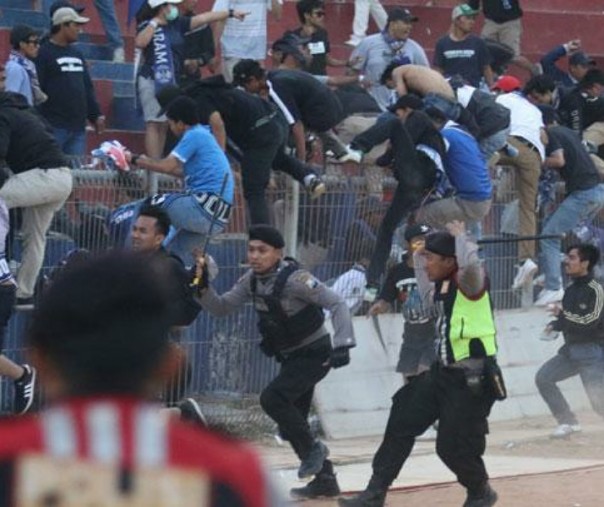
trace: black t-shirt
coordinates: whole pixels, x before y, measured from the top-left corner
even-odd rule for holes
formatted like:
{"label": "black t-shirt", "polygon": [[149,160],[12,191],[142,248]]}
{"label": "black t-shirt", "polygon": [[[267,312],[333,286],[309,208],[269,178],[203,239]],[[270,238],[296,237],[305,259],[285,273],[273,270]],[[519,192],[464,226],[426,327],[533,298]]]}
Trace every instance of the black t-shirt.
{"label": "black t-shirt", "polygon": [[567,127],[561,126],[554,126],[547,129],[549,141],[546,147],[546,153],[548,156],[560,149],[564,150],[565,165],[560,170],[561,177],[565,181],[567,194],[577,190],[587,190],[599,184],[599,174],[591,158],[582,143],[578,134]]}
{"label": "black t-shirt", "polygon": [[268,73],[268,79],[271,83],[274,90],[296,121],[300,120],[307,128],[319,132],[323,132],[333,127],[343,119],[342,106],[333,92],[309,73],[303,71],[279,69]]}
{"label": "black t-shirt", "polygon": [[[312,61],[306,70],[310,73],[316,75],[327,75],[327,56],[330,51],[330,46],[327,31],[323,29],[317,29],[311,36],[309,41],[306,46],[312,56]],[[302,33],[302,27],[292,31],[297,37],[306,38],[307,36]]]}
{"label": "black t-shirt", "polygon": [[[502,23],[520,18],[524,14],[519,4],[519,0],[482,0],[484,14],[486,18],[497,23]],[[479,9],[481,1],[479,0],[469,0],[467,3],[474,9]]]}
{"label": "black t-shirt", "polygon": [[275,109],[268,101],[235,88],[225,83],[220,83],[221,76],[202,80],[186,89],[187,94],[197,102],[201,124],[208,124],[212,113],[217,112],[221,115],[227,135],[238,145],[245,146],[251,131],[258,120],[274,113]]}
{"label": "black t-shirt", "polygon": [[483,71],[486,66],[490,65],[491,59],[488,48],[484,40],[479,37],[474,35],[470,35],[462,41],[453,41],[449,35],[445,35],[437,41],[434,54],[434,65],[442,70],[445,76],[461,75],[467,82],[473,86],[478,87],[483,77]]}

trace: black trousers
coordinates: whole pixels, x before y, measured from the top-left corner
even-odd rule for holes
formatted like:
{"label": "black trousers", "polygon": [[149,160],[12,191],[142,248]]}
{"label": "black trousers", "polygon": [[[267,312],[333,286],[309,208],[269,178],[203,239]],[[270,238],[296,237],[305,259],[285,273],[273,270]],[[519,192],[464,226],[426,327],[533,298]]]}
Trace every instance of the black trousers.
{"label": "black trousers", "polygon": [[298,457],[302,460],[307,457],[313,445],[314,440],[307,421],[316,384],[325,377],[329,370],[327,363],[331,352],[331,347],[329,335],[306,347],[289,355],[282,360],[280,372],[266,387],[260,395],[260,403],[264,411],[277,423],[281,435],[288,440]]}
{"label": "black trousers", "polygon": [[375,248],[367,272],[367,280],[370,285],[379,285],[379,280],[384,271],[387,260],[390,254],[394,232],[404,219],[416,208],[421,204],[422,197],[434,184],[436,169],[433,161],[418,152],[409,134],[400,119],[394,117],[381,120],[364,132],[355,137],[352,143],[353,148],[359,148],[366,152],[370,151],[373,147],[387,140],[390,141],[393,153],[395,176],[399,180],[391,203],[379,227]]}
{"label": "black trousers", "polygon": [[271,169],[285,172],[303,185],[305,176],[316,173],[312,167],[285,153],[286,142],[288,137],[287,128],[278,114],[272,121],[251,132],[247,143],[239,145],[243,152],[243,158],[241,162],[241,172],[244,198],[246,199],[251,224],[270,223],[270,215],[265,193],[267,187],[270,180]]}
{"label": "black trousers", "polygon": [[478,396],[472,393],[466,385],[465,374],[461,369],[447,368],[434,364],[431,370],[420,375],[399,390],[393,397],[393,402],[383,441],[373,460],[373,480],[384,487],[389,487],[398,475],[414,446],[415,438],[423,433],[430,425],[439,420],[436,450],[439,457],[456,476],[458,481],[470,492],[480,492],[489,478],[482,458],[485,450],[488,427],[487,419],[494,401],[489,395]]}

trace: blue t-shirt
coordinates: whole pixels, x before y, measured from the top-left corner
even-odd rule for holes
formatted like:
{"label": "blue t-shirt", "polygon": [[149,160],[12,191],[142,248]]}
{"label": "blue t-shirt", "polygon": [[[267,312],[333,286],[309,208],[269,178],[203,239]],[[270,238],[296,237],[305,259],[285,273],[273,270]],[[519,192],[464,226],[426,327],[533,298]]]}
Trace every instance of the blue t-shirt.
{"label": "blue t-shirt", "polygon": [[446,126],[441,132],[447,143],[447,150],[444,164],[446,173],[455,190],[458,197],[471,201],[479,201],[489,199],[492,194],[492,185],[487,164],[480,150],[478,143],[471,135],[457,126]]}
{"label": "blue t-shirt", "polygon": [[225,174],[229,175],[222,197],[228,204],[233,204],[234,182],[229,163],[226,156],[207,126],[197,125],[187,130],[170,154],[175,157],[183,164],[185,187],[187,191],[195,193],[207,192],[219,195],[221,190]]}

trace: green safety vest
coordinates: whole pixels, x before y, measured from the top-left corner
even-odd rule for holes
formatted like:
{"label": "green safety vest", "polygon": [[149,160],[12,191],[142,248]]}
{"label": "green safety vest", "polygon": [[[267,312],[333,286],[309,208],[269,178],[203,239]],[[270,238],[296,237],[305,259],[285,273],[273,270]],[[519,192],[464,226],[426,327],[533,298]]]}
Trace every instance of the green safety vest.
{"label": "green safety vest", "polygon": [[449,340],[455,362],[468,358],[470,354],[469,346],[471,339],[476,338],[480,339],[486,351],[487,356],[494,356],[498,350],[495,337],[496,332],[489,294],[487,290],[478,300],[473,300],[466,297],[461,290],[457,288],[449,325]]}

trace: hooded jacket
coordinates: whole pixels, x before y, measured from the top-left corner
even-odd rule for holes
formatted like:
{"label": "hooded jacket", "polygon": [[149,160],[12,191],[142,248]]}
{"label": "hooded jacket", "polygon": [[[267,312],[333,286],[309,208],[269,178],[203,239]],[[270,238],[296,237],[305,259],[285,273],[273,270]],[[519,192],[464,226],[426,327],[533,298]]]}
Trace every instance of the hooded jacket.
{"label": "hooded jacket", "polygon": [[68,166],[67,161],[55,139],[44,120],[29,105],[25,97],[19,94],[8,92],[0,92],[0,160],[4,160],[14,174],[37,168],[46,169]]}

